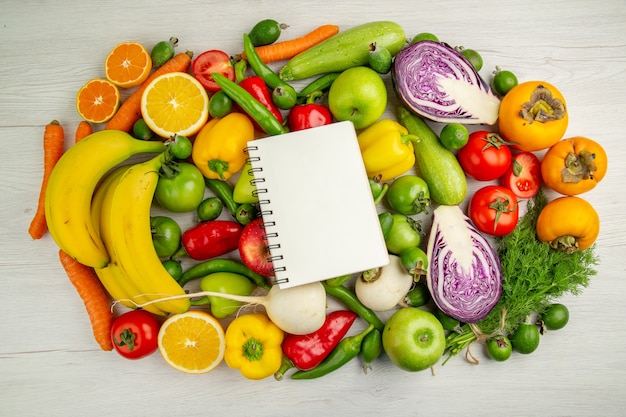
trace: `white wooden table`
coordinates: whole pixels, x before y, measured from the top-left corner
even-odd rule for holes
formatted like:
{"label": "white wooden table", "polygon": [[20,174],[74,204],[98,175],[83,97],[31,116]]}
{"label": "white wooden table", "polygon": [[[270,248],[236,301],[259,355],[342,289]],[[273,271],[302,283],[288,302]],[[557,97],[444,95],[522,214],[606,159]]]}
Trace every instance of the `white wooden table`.
{"label": "white wooden table", "polygon": [[[337,1],[295,2],[281,1],[110,1],[106,2],[6,0],[0,16],[0,130],[2,141],[0,225],[0,297],[3,315],[0,324],[0,414],[8,416],[136,416],[285,415],[556,416],[618,416],[626,413],[626,338],[623,330],[626,259],[624,178],[626,154],[626,3],[622,0],[595,2],[579,0],[530,1],[494,0],[468,1],[431,1],[393,0],[386,2]],[[103,352],[95,345],[84,308],[59,265],[56,246],[49,236],[33,242],[26,232],[36,205],[42,170],[42,127],[52,119],[60,120],[70,139],[79,120],[74,105],[75,91],[89,79],[103,75],[103,60],[117,42],[135,40],[150,45],[174,35],[180,39],[180,47],[198,53],[215,47],[231,54],[241,51],[241,34],[262,18],[274,18],[290,25],[284,38],[300,35],[323,23],[334,23],[346,28],[372,20],[393,20],[403,25],[409,37],[421,32],[432,32],[451,44],[480,50],[486,63],[480,74],[488,78],[495,65],[514,71],[522,80],[543,79],[559,87],[568,101],[570,122],[567,134],[593,137],[604,145],[610,157],[609,175],[596,189],[584,195],[600,213],[602,230],[596,246],[601,260],[597,276],[580,297],[564,297],[572,315],[568,327],[543,337],[539,349],[530,356],[516,355],[505,364],[491,361],[476,347],[480,365],[470,365],[460,355],[435,372],[407,373],[393,367],[387,358],[380,359],[370,373],[363,375],[356,360],[333,374],[315,381],[248,381],[223,364],[211,374],[196,376],[179,373],[165,364],[158,353],[140,361],[128,362],[112,352]]]}

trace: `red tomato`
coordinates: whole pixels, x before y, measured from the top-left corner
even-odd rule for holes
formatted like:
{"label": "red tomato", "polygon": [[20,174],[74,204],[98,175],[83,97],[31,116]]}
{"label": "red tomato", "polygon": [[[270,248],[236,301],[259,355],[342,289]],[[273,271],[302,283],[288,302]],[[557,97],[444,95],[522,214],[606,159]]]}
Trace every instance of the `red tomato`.
{"label": "red tomato", "polygon": [[111,331],[111,338],[113,342],[113,346],[120,355],[128,359],[137,359],[142,358],[151,354],[158,348],[158,333],[161,324],[154,315],[144,310],[132,310],[117,317],[113,324]]}
{"label": "red tomato", "polygon": [[498,134],[487,131],[477,131],[470,134],[466,145],[459,149],[457,156],[460,164],[466,174],[475,179],[481,181],[488,181],[500,178],[506,171],[511,163],[511,152],[507,142],[505,142]]}
{"label": "red tomato", "polygon": [[513,155],[512,162],[506,172],[501,178],[501,183],[512,191],[518,198],[527,199],[534,197],[538,192],[541,186],[541,175],[540,162],[538,158],[534,153],[526,151]]}
{"label": "red tomato", "polygon": [[193,62],[192,67],[192,71],[195,78],[209,91],[215,92],[220,90],[220,87],[216,84],[211,76],[211,73],[219,73],[232,81],[235,79],[235,71],[229,56],[224,52],[220,50],[208,50],[197,56]]}
{"label": "red tomato", "polygon": [[512,191],[505,187],[496,185],[488,185],[476,191],[470,200],[468,210],[468,215],[478,230],[484,233],[494,236],[503,236],[513,231],[518,222],[519,211],[517,198]]}

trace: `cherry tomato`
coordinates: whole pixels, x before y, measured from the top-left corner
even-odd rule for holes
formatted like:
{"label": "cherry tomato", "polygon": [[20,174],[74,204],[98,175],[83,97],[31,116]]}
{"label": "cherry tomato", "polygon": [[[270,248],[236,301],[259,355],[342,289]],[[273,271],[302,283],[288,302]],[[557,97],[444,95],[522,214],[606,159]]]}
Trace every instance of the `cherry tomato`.
{"label": "cherry tomato", "polygon": [[528,152],[521,152],[512,156],[512,161],[504,175],[501,178],[501,183],[512,191],[518,198],[527,199],[534,197],[538,192],[541,186],[542,181],[540,161],[534,153]]}
{"label": "cherry tomato", "polygon": [[213,73],[219,73],[234,82],[235,78],[235,70],[228,54],[220,50],[209,50],[202,53],[196,57],[192,64],[192,72],[195,78],[209,91],[215,92],[220,90],[220,87],[216,84],[211,75]]}
{"label": "cherry tomato", "polygon": [[204,198],[205,186],[204,178],[201,172],[195,165],[185,162],[181,162],[177,164],[177,171],[171,172],[160,176],[155,192],[155,199],[162,207],[169,211],[176,213],[190,212],[195,210]]}
{"label": "cherry tomato", "polygon": [[476,191],[470,200],[468,208],[468,215],[479,231],[494,236],[503,236],[513,231],[517,224],[519,215],[518,202],[516,197],[511,190],[505,187],[496,185],[488,185]]}
{"label": "cherry tomato", "polygon": [[470,134],[466,145],[459,149],[457,156],[460,164],[467,175],[479,181],[490,181],[500,178],[506,171],[511,163],[512,157],[509,144],[503,140],[500,136],[495,133],[483,130],[474,132]]}
{"label": "cherry tomato", "polygon": [[117,317],[112,326],[111,331],[111,337],[115,350],[122,356],[128,359],[139,359],[147,356],[153,353],[158,347],[158,332],[160,327],[160,323],[155,316],[144,310],[132,310]]}

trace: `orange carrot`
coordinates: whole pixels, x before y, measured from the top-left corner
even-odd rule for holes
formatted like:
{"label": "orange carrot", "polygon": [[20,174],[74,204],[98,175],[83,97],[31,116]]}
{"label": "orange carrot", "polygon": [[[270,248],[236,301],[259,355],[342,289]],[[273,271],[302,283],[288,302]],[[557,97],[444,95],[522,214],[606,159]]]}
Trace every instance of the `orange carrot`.
{"label": "orange carrot", "polygon": [[91,323],[94,336],[97,342],[103,350],[109,351],[113,349],[110,333],[114,318],[111,308],[109,298],[103,286],[92,268],[82,264],[62,250],[59,250],[59,257],[62,265],[70,281],[73,285],[84,303],[86,309]]}
{"label": "orange carrot", "polygon": [[179,53],[153,72],[120,106],[114,116],[105,124],[105,129],[110,130],[121,130],[129,133],[134,124],[141,116],[141,98],[144,91],[152,80],[161,75],[166,73],[177,72],[186,72],[190,67],[193,54],[191,51],[188,51]]}
{"label": "orange carrot", "polygon": [[52,171],[57,162],[61,157],[64,151],[64,130],[58,121],[54,120],[45,126],[43,141],[43,152],[44,156],[43,160],[43,176],[39,195],[38,204],[35,214],[30,224],[28,231],[33,239],[39,239],[43,237],[47,230],[45,214],[45,194],[49,178]]}
{"label": "orange carrot", "polygon": [[[322,25],[311,32],[301,37],[289,40],[278,42],[268,45],[257,47],[255,48],[259,56],[264,63],[269,63],[289,59],[309,48],[333,36],[339,32],[339,27],[335,25]],[[240,55],[245,59],[245,52]]]}
{"label": "orange carrot", "polygon": [[88,122],[84,120],[80,121],[75,132],[75,143],[78,142],[83,139],[87,136],[93,133],[93,129],[92,125]]}

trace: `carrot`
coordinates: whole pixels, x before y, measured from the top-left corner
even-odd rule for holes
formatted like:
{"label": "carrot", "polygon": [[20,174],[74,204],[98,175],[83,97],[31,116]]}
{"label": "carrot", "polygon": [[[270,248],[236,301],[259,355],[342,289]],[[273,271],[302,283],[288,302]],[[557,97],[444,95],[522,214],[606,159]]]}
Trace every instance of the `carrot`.
{"label": "carrot", "polygon": [[[309,48],[333,36],[339,32],[339,27],[335,25],[322,25],[311,32],[301,37],[289,40],[278,42],[268,45],[257,47],[255,49],[263,62],[268,63],[289,59]],[[242,59],[246,59],[245,52],[241,54]]]}
{"label": "carrot", "polygon": [[174,72],[186,72],[190,67],[193,54],[190,50],[178,54],[169,60],[163,65],[157,69],[128,97],[120,106],[114,116],[105,124],[105,129],[110,130],[121,130],[129,133],[134,124],[141,116],[141,99],[144,91],[152,80],[163,74]]}
{"label": "carrot", "polygon": [[84,120],[80,121],[75,132],[75,143],[78,142],[83,139],[87,136],[93,133],[93,129],[92,125],[88,122]]}
{"label": "carrot", "polygon": [[95,272],[92,268],[82,264],[62,250],[59,250],[59,257],[62,265],[70,281],[73,285],[84,303],[86,309],[91,323],[94,336],[97,342],[103,350],[109,351],[113,349],[110,333],[114,318],[110,305],[108,294],[99,280]]}
{"label": "carrot", "polygon": [[43,176],[39,195],[38,204],[35,214],[30,224],[28,231],[33,239],[39,239],[43,237],[47,230],[47,225],[45,215],[45,194],[49,178],[52,171],[57,162],[61,157],[64,151],[64,130],[58,121],[54,120],[45,126],[43,140],[44,155],[43,162]]}

